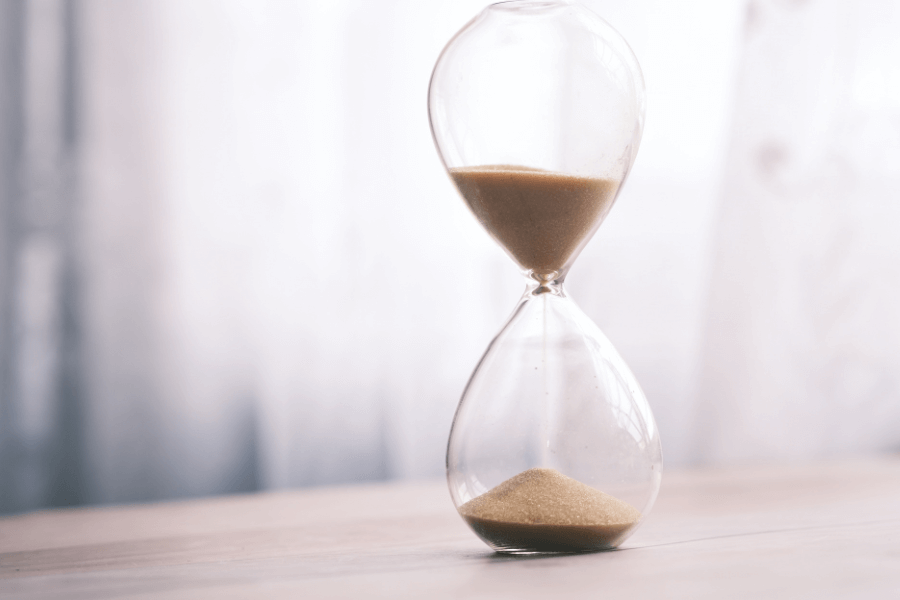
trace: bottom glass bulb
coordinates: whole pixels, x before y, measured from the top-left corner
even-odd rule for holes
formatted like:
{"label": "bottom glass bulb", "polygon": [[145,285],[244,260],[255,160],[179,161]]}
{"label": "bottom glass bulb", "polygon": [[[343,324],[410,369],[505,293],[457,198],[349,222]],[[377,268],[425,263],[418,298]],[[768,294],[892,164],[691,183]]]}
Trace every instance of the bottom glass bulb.
{"label": "bottom glass bulb", "polygon": [[564,293],[560,283],[531,284],[502,331],[493,340],[468,382],[454,419],[447,451],[447,476],[453,502],[470,527],[495,551],[513,553],[596,551],[616,547],[634,532],[651,508],[661,483],[662,457],[658,433],[651,410],[633,375],[601,331]]}

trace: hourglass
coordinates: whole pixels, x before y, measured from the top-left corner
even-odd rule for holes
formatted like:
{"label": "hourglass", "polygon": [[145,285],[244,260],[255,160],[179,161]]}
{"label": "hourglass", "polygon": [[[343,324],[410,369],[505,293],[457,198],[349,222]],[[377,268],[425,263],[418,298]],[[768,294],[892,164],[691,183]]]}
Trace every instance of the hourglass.
{"label": "hourglass", "polygon": [[636,156],[643,128],[644,90],[640,67],[626,42],[610,25],[583,7],[569,2],[518,0],[491,5],[466,25],[448,44],[436,63],[429,88],[429,116],[436,146],[453,183],[479,221],[527,277],[526,290],[505,326],[491,343],[468,381],[454,419],[447,450],[447,476],[452,499],[464,521],[495,551],[510,553],[579,552],[615,548],[633,532],[653,505],[661,482],[662,454],[654,418],[636,379],[600,330],[565,293],[563,283],[575,259],[610,210]]}

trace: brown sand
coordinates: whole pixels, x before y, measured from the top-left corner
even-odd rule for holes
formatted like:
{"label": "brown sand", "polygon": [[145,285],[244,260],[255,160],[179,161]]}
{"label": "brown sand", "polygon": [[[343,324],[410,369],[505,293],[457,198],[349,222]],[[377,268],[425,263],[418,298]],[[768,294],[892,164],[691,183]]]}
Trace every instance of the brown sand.
{"label": "brown sand", "polygon": [[501,550],[516,551],[570,552],[608,549],[618,544],[623,536],[642,516],[639,511],[627,503],[549,468],[534,468],[523,472],[459,507],[460,514],[479,535]]}
{"label": "brown sand", "polygon": [[449,172],[460,192],[477,217],[491,234],[508,250],[522,267],[540,274],[548,274],[561,271],[569,259],[608,211],[618,188],[618,182],[607,179],[574,176],[525,167],[505,165],[492,165],[467,168],[451,168]]}

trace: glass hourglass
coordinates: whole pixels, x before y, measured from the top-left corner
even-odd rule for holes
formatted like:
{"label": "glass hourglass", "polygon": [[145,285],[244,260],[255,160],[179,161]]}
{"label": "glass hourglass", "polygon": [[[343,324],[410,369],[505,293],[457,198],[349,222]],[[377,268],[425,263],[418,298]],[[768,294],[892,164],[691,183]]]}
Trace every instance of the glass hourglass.
{"label": "glass hourglass", "polygon": [[435,144],[453,182],[476,218],[516,263],[526,277],[526,290],[508,321],[489,346],[467,384],[453,422],[447,452],[447,478],[453,502],[468,525],[495,551],[510,553],[579,552],[615,548],[633,532],[652,507],[661,482],[662,454],[653,414],[635,378],[601,331],[565,293],[563,282],[573,262],[610,210],[636,156],[643,129],[644,87],[639,65],[627,43],[610,25],[585,8],[571,2],[517,0],[491,5],[469,22],[448,44],[436,62],[429,89],[429,116]]}

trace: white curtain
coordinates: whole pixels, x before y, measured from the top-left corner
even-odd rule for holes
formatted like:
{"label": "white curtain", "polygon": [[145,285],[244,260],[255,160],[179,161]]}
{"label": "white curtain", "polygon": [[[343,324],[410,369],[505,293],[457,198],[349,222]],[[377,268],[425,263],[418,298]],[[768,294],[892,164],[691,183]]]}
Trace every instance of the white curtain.
{"label": "white curtain", "polygon": [[750,4],[735,109],[735,119],[716,234],[716,262],[712,275],[698,413],[698,453],[706,461],[803,459],[842,454],[900,449],[900,172],[900,4],[891,0],[842,1],[821,0],[797,3],[758,0]]}
{"label": "white curtain", "polygon": [[[96,1],[83,4],[85,78],[84,211],[86,220],[108,228],[88,236],[97,244],[118,242],[113,252],[98,246],[87,263],[112,296],[89,285],[97,311],[87,345],[92,367],[88,397],[89,459],[98,499],[178,493],[226,489],[251,459],[256,479],[241,485],[284,486],[391,477],[440,476],[452,414],[470,372],[524,287],[508,258],[486,237],[452,189],[433,149],[424,108],[428,77],[442,45],[483,6],[482,2],[133,2],[122,4]],[[651,112],[641,160],[614,214],[569,276],[571,293],[617,342],[654,401],[661,425],[670,432],[669,458],[684,462],[697,351],[708,223],[712,211],[717,148],[722,144],[741,2],[672,7],[665,2],[595,2],[593,8],[617,24],[645,57]],[[669,71],[693,60],[705,69],[674,78]],[[682,126],[666,107],[681,106],[693,122]],[[680,91],[697,86],[707,95],[685,102]],[[673,22],[696,31],[690,42],[670,27]],[[668,164],[687,147],[690,156]]]}
{"label": "white curtain", "polygon": [[[70,274],[77,287],[31,291],[51,303],[37,322],[59,329],[54,305],[70,311],[77,326],[62,337],[74,358],[48,364],[41,378],[71,382],[69,395],[44,394],[46,411],[44,446],[76,457],[77,490],[64,498],[48,492],[58,475],[35,453],[36,493],[5,500],[5,511],[56,502],[109,502],[360,480],[440,476],[452,416],[466,379],[524,287],[511,262],[478,227],[443,173],[429,136],[425,100],[431,68],[444,43],[484,5],[474,0],[418,1],[134,0],[22,1],[25,24],[45,5],[72,9],[75,178],[62,265],[50,283]],[[658,420],[668,464],[828,455],[899,447],[897,306],[899,248],[890,233],[897,220],[897,16],[892,2],[688,0],[585,1],[626,35],[642,64],[648,88],[648,124],[635,169],[611,215],[573,268],[567,286],[572,296],[612,339],[644,387]],[[22,467],[18,416],[0,430],[7,481]],[[11,415],[35,402],[19,392],[0,404]],[[62,450],[54,446],[52,431],[76,432]],[[3,290],[24,289],[12,275]]]}

